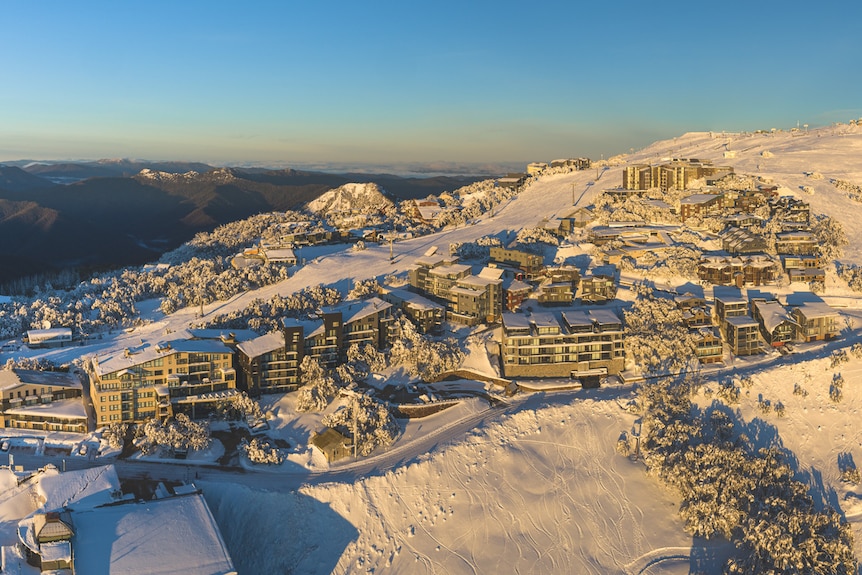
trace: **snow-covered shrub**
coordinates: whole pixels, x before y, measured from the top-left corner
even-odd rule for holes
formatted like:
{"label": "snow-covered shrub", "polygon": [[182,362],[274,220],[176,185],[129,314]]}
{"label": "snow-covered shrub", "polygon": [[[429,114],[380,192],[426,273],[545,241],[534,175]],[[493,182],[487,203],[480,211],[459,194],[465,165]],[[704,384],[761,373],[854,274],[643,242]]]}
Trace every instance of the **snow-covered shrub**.
{"label": "snow-covered shrub", "polygon": [[817,238],[821,255],[826,261],[830,261],[840,257],[843,252],[843,247],[848,244],[848,239],[840,222],[828,216],[820,215],[816,217],[811,230]]}
{"label": "snow-covered shrub", "polygon": [[616,446],[616,452],[624,457],[628,457],[631,453],[631,448],[628,435],[624,430],[620,435],[617,441]]}
{"label": "snow-covered shrub", "polygon": [[259,419],[264,417],[259,403],[243,391],[239,394],[234,395],[220,402],[216,406],[216,414],[218,418],[229,420],[240,420],[250,418]]}
{"label": "snow-covered shrub", "polygon": [[806,397],[808,394],[807,390],[804,388],[797,382],[798,383],[794,383],[794,386],[793,395],[801,396],[802,397]]}
{"label": "snow-covered shrub", "polygon": [[379,292],[380,287],[377,278],[371,278],[369,279],[361,280],[354,282],[353,286],[349,292],[346,299],[350,300],[366,298],[377,295]]}
{"label": "snow-covered shrub", "polygon": [[138,425],[135,432],[136,442],[142,453],[146,455],[156,453],[172,452],[179,450],[202,450],[208,448],[211,442],[210,431],[208,425],[190,420],[185,414],[179,414],[163,423],[160,419],[154,418]]}
{"label": "snow-covered shrub", "polygon": [[101,435],[103,440],[107,442],[110,447],[116,449],[122,449],[124,445],[126,435],[128,428],[127,424],[119,422],[115,422],[103,429]]}
{"label": "snow-covered shrub", "polygon": [[829,394],[830,398],[833,402],[838,403],[843,399],[843,389],[844,379],[841,374],[837,373],[833,375],[833,380],[830,386]]}
{"label": "snow-covered shrub", "polygon": [[357,252],[366,250],[366,245],[364,241],[363,240],[359,240],[351,247],[351,251]]}
{"label": "snow-covered shrub", "polygon": [[849,361],[849,357],[846,349],[837,349],[832,352],[830,356],[830,369],[840,366],[840,365]]}
{"label": "snow-covered shrub", "polygon": [[252,438],[250,442],[243,441],[240,445],[240,450],[253,464],[281,465],[286,459],[285,453],[269,441],[264,439]]}
{"label": "snow-covered shrub", "polygon": [[778,401],[774,404],[774,410],[777,417],[781,418],[785,416],[786,414],[786,408],[782,402]]}

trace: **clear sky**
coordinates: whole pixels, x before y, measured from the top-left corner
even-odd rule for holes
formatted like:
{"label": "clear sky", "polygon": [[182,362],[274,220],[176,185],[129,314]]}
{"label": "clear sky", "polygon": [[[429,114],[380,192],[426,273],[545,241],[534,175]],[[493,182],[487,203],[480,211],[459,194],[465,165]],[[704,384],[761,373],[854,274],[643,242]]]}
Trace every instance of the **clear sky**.
{"label": "clear sky", "polygon": [[127,1],[9,0],[0,7],[0,160],[123,157],[204,161],[217,164],[334,162],[489,162],[547,160],[575,156],[606,157],[689,131],[788,128],[799,122],[813,126],[862,117],[862,5],[853,2],[729,1],[720,3],[619,1],[615,2],[413,1]]}

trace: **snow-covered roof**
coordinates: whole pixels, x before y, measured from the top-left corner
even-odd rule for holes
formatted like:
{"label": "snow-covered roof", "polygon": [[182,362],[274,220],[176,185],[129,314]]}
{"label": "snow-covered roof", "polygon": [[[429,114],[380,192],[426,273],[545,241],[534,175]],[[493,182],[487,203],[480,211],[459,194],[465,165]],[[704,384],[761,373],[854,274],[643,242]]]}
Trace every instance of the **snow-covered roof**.
{"label": "snow-covered roof", "polygon": [[776,301],[754,301],[753,305],[756,309],[758,315],[762,318],[764,327],[770,333],[781,324],[785,322],[796,323],[788,313],[784,307]]}
{"label": "snow-covered roof", "polygon": [[237,349],[249,358],[257,357],[284,347],[285,343],[283,333],[279,331],[274,331],[249,341],[245,341],[237,345]]}
{"label": "snow-covered roof", "polygon": [[197,339],[223,340],[232,337],[235,341],[240,342],[251,340],[256,338],[260,335],[253,330],[247,329],[224,329],[202,328],[193,328],[186,330],[190,338]]}
{"label": "snow-covered roof", "polygon": [[38,509],[45,511],[53,511],[73,504],[76,509],[88,509],[115,501],[113,494],[120,491],[120,482],[113,464],[80,470],[72,470],[60,473],[57,469],[48,468],[42,471],[31,480],[35,482],[35,491],[40,505]]}
{"label": "snow-covered roof", "polygon": [[479,277],[491,279],[501,279],[505,269],[487,266],[482,269],[478,275]]}
{"label": "snow-covered roof", "polygon": [[387,295],[391,295],[393,299],[402,301],[410,307],[414,309],[442,309],[446,306],[437,303],[421,295],[405,289],[397,288],[391,288]]}
{"label": "snow-covered roof", "polygon": [[4,390],[16,387],[25,384],[73,389],[82,389],[82,385],[80,379],[74,374],[66,372],[39,371],[34,370],[13,369],[11,370],[0,370],[0,390]]}
{"label": "snow-covered roof", "polygon": [[679,201],[681,205],[691,205],[702,204],[710,202],[720,198],[720,196],[715,194],[693,194],[680,199]]}
{"label": "snow-covered roof", "polygon": [[440,276],[459,275],[467,271],[471,270],[471,266],[464,264],[453,264],[449,265],[442,265],[429,270],[430,275]]}
{"label": "snow-covered roof", "polygon": [[837,311],[824,302],[805,302],[795,308],[807,319],[812,319],[816,318],[834,316],[838,315]]}
{"label": "snow-covered roof", "polygon": [[42,417],[54,417],[62,419],[80,419],[87,420],[87,415],[82,398],[72,398],[33,405],[17,407],[12,407],[5,410],[5,414],[16,415],[22,415]]}
{"label": "snow-covered roof", "polygon": [[105,374],[111,373],[155,359],[176,353],[211,353],[232,354],[231,349],[221,342],[213,340],[200,340],[180,339],[153,345],[146,342],[130,351],[128,355],[125,349],[119,349],[97,357],[97,361],[95,367],[97,375],[101,376]]}
{"label": "snow-covered roof", "polygon": [[[236,572],[217,525],[202,495],[194,494],[71,512],[76,534],[74,549],[76,572],[94,574],[112,572],[127,575],[228,575]],[[260,552],[273,552],[262,548]]]}
{"label": "snow-covered roof", "polygon": [[725,321],[734,326],[738,328],[741,327],[758,326],[757,322],[751,317],[747,315],[741,316],[734,316],[726,318]]}
{"label": "snow-covered roof", "polygon": [[277,248],[273,249],[264,249],[265,256],[269,261],[282,262],[286,261],[288,262],[292,261],[295,262],[297,258],[293,249],[287,248]]}
{"label": "snow-covered roof", "polygon": [[461,285],[474,286],[472,287],[483,289],[490,285],[500,285],[503,281],[498,278],[483,276],[469,275],[458,280],[458,284]]}
{"label": "snow-covered roof", "polygon": [[353,302],[349,302],[328,308],[325,311],[341,312],[343,324],[351,323],[369,315],[393,307],[390,303],[383,300],[378,297],[372,297],[367,299]]}

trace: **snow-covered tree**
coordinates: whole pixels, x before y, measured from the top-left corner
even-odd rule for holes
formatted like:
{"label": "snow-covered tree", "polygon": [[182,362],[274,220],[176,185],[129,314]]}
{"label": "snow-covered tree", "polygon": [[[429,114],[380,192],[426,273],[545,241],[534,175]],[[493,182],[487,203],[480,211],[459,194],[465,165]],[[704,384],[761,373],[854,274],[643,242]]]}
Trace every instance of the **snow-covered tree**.
{"label": "snow-covered tree", "polygon": [[322,423],[328,427],[345,429],[349,431],[355,442],[358,453],[362,455],[369,455],[375,448],[390,446],[399,433],[399,428],[392,414],[388,405],[364,394],[353,394],[345,409],[341,409],[324,417]]}
{"label": "snow-covered tree", "polygon": [[650,292],[641,291],[630,309],[624,311],[626,344],[627,353],[642,370],[649,372],[670,372],[680,370],[696,357],[696,347],[693,339],[684,323],[682,311],[671,300],[656,297]]}
{"label": "snow-covered tree", "polygon": [[301,374],[301,387],[297,393],[297,400],[296,409],[303,412],[312,411],[323,411],[337,392],[334,380],[317,359],[311,356],[305,356],[300,366]]}

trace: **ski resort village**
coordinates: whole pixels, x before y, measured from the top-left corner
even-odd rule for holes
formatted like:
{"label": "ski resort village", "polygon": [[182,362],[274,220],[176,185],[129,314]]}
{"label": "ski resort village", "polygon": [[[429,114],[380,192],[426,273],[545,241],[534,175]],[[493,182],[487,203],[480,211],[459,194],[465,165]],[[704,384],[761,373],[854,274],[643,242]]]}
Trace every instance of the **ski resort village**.
{"label": "ski resort village", "polygon": [[[38,285],[18,295],[0,296],[0,536],[2,573],[168,574],[313,573],[857,573],[862,543],[862,434],[860,427],[862,357],[862,121],[824,127],[739,133],[691,133],[610,159],[577,158],[532,162],[519,171],[419,199],[398,199],[373,182],[341,185],[292,210],[264,213],[218,227],[143,266],[102,273],[70,286]],[[184,185],[200,175],[143,170],[136,180]],[[237,173],[223,168],[215,175],[229,181]]]}

